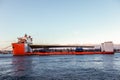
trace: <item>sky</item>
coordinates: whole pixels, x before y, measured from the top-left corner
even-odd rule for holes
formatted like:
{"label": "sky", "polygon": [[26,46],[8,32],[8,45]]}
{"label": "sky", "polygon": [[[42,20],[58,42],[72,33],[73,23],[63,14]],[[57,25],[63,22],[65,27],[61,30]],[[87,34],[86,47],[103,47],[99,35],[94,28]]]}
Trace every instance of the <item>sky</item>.
{"label": "sky", "polygon": [[113,41],[113,43],[119,44],[120,42],[120,0],[0,0],[0,48],[3,48],[10,45],[12,43],[17,41],[17,37],[21,37],[25,34],[31,35],[33,38],[33,43],[36,44],[98,44],[107,41]]}

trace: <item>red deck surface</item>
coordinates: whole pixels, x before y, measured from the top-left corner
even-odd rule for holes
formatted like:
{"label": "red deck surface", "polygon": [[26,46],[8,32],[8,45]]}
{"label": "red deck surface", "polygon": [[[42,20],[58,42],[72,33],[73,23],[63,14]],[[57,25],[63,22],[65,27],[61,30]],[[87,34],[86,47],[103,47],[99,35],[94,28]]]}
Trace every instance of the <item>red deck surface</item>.
{"label": "red deck surface", "polygon": [[85,55],[90,54],[114,54],[114,52],[35,52],[33,53],[25,53],[25,55],[84,55],[87,54]]}

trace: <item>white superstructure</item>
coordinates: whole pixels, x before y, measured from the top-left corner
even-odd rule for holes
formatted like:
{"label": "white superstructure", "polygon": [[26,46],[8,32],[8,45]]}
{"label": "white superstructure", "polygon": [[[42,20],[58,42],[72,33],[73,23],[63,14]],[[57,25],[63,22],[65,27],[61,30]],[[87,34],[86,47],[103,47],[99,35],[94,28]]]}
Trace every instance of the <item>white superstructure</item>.
{"label": "white superstructure", "polygon": [[101,43],[101,51],[104,52],[114,52],[113,42],[110,41],[108,42]]}

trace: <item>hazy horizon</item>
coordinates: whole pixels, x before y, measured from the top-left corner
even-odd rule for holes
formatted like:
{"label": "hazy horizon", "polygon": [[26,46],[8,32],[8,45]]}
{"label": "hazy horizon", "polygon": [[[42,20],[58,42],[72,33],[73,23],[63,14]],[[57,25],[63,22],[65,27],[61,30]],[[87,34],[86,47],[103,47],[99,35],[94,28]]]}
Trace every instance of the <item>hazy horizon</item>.
{"label": "hazy horizon", "polygon": [[120,44],[120,36],[119,38],[120,30],[120,22],[119,24],[120,18],[120,1],[118,0],[1,0],[0,3],[0,23],[1,21],[0,28],[0,34],[2,34],[0,37],[0,48],[3,48],[7,46],[11,45],[12,42],[16,42],[17,41],[17,37],[23,37],[25,33],[32,36],[33,38],[33,43],[38,44],[99,44],[106,41],[112,41],[116,44]]}

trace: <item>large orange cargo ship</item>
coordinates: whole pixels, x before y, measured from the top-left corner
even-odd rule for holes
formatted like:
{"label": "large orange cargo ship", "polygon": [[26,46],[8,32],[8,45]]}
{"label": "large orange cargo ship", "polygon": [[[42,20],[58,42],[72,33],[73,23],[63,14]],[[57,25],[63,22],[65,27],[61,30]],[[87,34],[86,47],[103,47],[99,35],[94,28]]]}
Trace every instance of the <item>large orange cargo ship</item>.
{"label": "large orange cargo ship", "polygon": [[114,54],[113,48],[113,44],[112,42],[108,42],[102,43],[100,49],[95,49],[95,46],[91,46],[79,45],[36,45],[32,44],[32,38],[29,36],[28,38],[27,35],[23,36],[25,37],[19,38],[18,37],[18,42],[14,43],[12,43],[13,51],[13,55],[16,56],[32,55],[77,55],[92,54]]}

